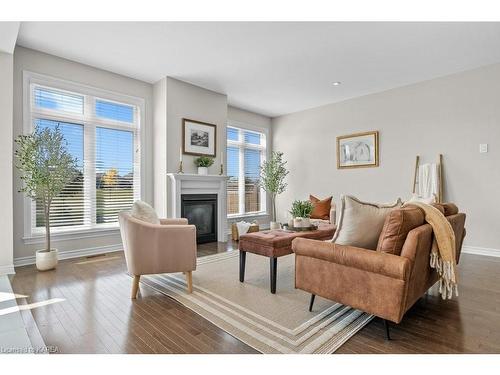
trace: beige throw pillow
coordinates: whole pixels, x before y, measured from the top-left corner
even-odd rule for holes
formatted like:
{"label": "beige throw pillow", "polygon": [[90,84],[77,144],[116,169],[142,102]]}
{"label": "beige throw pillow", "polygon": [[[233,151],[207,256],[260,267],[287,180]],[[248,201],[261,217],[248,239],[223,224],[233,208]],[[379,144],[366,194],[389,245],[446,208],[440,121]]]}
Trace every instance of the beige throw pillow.
{"label": "beige throw pillow", "polygon": [[376,250],[378,242],[386,217],[391,210],[402,205],[401,198],[394,203],[390,204],[379,204],[363,202],[352,196],[345,195],[341,197],[340,212],[336,232],[332,240],[332,242],[342,245],[346,245]]}
{"label": "beige throw pillow", "polygon": [[160,221],[153,207],[152,207],[147,203],[143,201],[139,200],[133,203],[131,212],[131,216],[139,220],[147,222],[153,224],[160,224]]}

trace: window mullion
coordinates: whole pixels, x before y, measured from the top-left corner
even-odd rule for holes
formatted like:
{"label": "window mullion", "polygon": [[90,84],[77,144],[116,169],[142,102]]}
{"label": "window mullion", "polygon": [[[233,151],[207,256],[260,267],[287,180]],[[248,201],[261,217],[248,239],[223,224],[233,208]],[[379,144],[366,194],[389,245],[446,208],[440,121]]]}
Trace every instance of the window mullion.
{"label": "window mullion", "polygon": [[[267,194],[265,190],[264,190],[262,186],[260,186],[260,205],[259,209],[262,213],[263,212],[267,211]],[[264,149],[263,148],[260,152],[260,163],[261,167],[262,165],[266,160],[266,153]]]}
{"label": "window mullion", "polygon": [[239,214],[245,214],[245,176],[244,169],[245,171],[244,160],[244,147],[242,142],[243,138],[243,132],[240,128],[238,131],[240,144],[238,147],[239,153],[239,173],[238,184],[239,206]]}
{"label": "window mullion", "polygon": [[86,120],[87,120],[84,125],[84,191],[85,213],[85,225],[93,228],[96,224],[96,185],[95,180],[96,172],[95,157],[96,159],[95,148],[95,132],[96,134],[95,125],[89,120],[92,118],[93,108],[93,101],[91,97],[87,96],[85,98],[85,108],[84,112]]}

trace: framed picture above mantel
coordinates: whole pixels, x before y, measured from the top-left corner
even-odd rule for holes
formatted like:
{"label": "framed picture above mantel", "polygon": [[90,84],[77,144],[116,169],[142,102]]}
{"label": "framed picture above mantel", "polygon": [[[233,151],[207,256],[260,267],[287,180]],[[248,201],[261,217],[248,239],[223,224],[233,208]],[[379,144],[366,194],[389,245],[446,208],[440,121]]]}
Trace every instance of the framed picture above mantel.
{"label": "framed picture above mantel", "polygon": [[369,167],[378,167],[379,163],[379,135],[378,131],[371,131],[369,132],[357,133],[348,135],[338,136],[336,144],[337,156],[337,169]]}
{"label": "framed picture above mantel", "polygon": [[216,130],[216,126],[217,125],[185,118],[182,119],[182,138],[183,136],[182,145],[183,154],[199,156],[207,156],[216,157],[216,141],[217,137]]}

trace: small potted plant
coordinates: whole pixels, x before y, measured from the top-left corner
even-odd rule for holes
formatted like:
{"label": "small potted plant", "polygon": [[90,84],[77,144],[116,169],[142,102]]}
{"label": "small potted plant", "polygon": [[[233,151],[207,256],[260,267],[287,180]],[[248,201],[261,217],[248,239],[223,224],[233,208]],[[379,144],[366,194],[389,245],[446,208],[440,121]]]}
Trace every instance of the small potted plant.
{"label": "small potted plant", "polygon": [[214,159],[210,157],[204,156],[200,156],[194,160],[195,165],[198,167],[198,174],[201,175],[208,175],[208,167],[209,167],[214,164]]}
{"label": "small potted plant", "polygon": [[16,138],[17,149],[15,155],[17,159],[16,168],[20,170],[23,184],[20,190],[43,208],[43,216],[45,228],[46,245],[44,249],[36,251],[36,265],[38,270],[43,271],[55,268],[58,262],[58,250],[51,247],[50,225],[51,203],[77,175],[77,159],[73,158],[67,149],[67,143],[58,127],[54,129],[47,128],[43,129],[36,128],[31,135],[21,135]]}
{"label": "small potted plant", "polygon": [[310,216],[313,209],[313,205],[309,200],[303,201],[297,200],[292,203],[292,207],[290,212],[293,218],[293,226],[298,228],[301,227],[308,228],[311,226],[310,221]]}

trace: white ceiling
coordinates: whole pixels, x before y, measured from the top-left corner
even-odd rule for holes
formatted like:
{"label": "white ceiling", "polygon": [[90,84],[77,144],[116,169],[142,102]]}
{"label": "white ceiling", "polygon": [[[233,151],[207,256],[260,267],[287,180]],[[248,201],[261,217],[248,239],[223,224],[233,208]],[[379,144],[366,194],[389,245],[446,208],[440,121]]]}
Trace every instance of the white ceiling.
{"label": "white ceiling", "polygon": [[[153,83],[165,76],[171,76],[227,95],[231,105],[271,116],[275,116],[413,83],[493,63],[500,62],[500,23],[342,23],[336,22],[238,23],[183,23],[167,22],[153,23],[125,22],[82,23],[74,22],[22,22],[17,44]],[[342,81],[340,86],[332,86],[333,81]]]}

